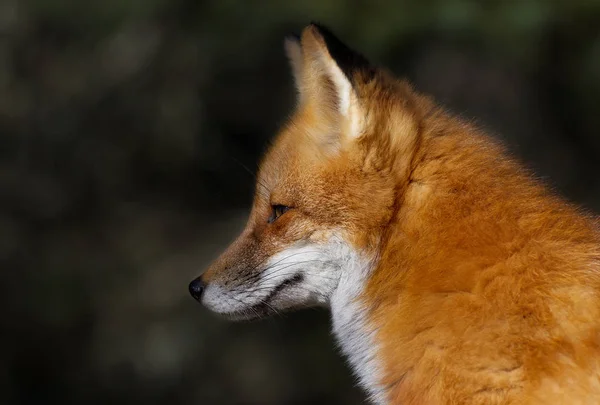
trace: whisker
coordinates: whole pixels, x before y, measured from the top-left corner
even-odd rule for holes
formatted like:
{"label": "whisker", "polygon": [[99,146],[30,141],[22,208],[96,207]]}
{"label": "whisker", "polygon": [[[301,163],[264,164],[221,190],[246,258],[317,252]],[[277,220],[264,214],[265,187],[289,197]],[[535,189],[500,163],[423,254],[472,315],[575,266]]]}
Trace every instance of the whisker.
{"label": "whisker", "polygon": [[[247,166],[240,161],[234,157],[230,157],[250,174],[255,180],[257,185],[262,186],[265,192],[262,196],[266,199],[268,200],[270,196],[270,190],[265,183],[260,180],[254,172],[250,170]],[[258,193],[258,188],[257,191]]]}
{"label": "whisker", "polygon": [[264,305],[268,307],[274,314],[280,315],[280,311],[279,311],[269,303],[262,298],[258,303],[248,303],[228,293],[228,297],[245,306],[248,306],[244,310],[240,310],[234,311],[238,313],[251,310],[257,318],[261,318],[264,316],[258,312],[255,308],[256,305]]}
{"label": "whisker", "polygon": [[[246,286],[246,288],[242,285],[235,288],[232,291],[244,292],[253,291],[260,288],[271,289],[277,286],[271,286],[262,284],[263,281],[266,282],[270,281],[276,277],[272,277],[260,281],[262,282],[254,285]],[[326,281],[336,281],[340,278],[319,274],[309,274],[309,276],[320,279]]]}
{"label": "whisker", "polygon": [[[254,273],[257,269],[271,258],[272,257],[267,257],[256,265],[250,271],[250,273]],[[272,267],[291,257],[301,254],[305,253],[303,252],[297,252],[297,253],[289,255],[289,256],[283,258],[272,265],[269,267]],[[256,274],[251,274],[240,281],[242,282],[247,281],[245,280],[250,279],[256,277],[260,275],[260,273]],[[314,253],[318,253],[316,250]]]}
{"label": "whisker", "polygon": [[277,266],[274,266],[266,268],[257,274],[253,274],[251,278],[245,279],[240,282],[241,284],[253,281],[264,276],[265,271],[275,271],[270,274],[268,278],[263,278],[263,281],[269,279],[279,273],[283,270],[292,266],[316,262],[321,263],[325,263],[329,262],[316,259],[311,260],[301,261],[293,263],[282,263]]}
{"label": "whisker", "polygon": [[261,316],[255,308],[250,304],[243,301],[232,295],[228,297],[243,305],[247,307],[241,310],[236,310],[232,312],[237,313],[242,313],[248,310],[252,311],[256,317],[260,318]]}
{"label": "whisker", "polygon": [[[320,296],[326,296],[321,292],[304,287],[300,285],[296,285],[293,287],[297,290],[310,293],[312,294],[316,294]],[[261,288],[257,288],[251,291],[252,293],[256,292],[265,291],[270,291],[273,289],[271,288],[263,287]],[[288,296],[291,294],[287,294]]]}
{"label": "whisker", "polygon": [[[271,280],[282,274],[282,271],[288,268],[296,265],[300,265],[304,264],[317,262],[320,263],[331,263],[331,261],[326,261],[315,259],[313,260],[309,260],[303,261],[287,264],[282,264],[283,267],[280,267],[276,268],[277,271],[273,273],[269,274],[269,276],[261,279],[263,282]],[[264,271],[271,270],[274,268],[266,268],[262,273],[257,275],[257,277],[260,277]],[[248,281],[247,279],[246,282]]]}
{"label": "whisker", "polygon": [[[310,253],[320,253],[320,251],[316,250],[315,251],[299,252],[294,253],[287,256],[279,260],[267,268],[273,268],[280,263],[292,257],[303,254]],[[250,279],[260,276],[260,275],[265,269],[263,270],[257,274],[251,274],[247,276],[241,280],[237,280],[243,283],[244,282],[249,280]],[[270,257],[268,257],[262,261],[255,266],[249,272],[253,273],[262,265],[270,259]],[[282,263],[283,266],[286,263]]]}

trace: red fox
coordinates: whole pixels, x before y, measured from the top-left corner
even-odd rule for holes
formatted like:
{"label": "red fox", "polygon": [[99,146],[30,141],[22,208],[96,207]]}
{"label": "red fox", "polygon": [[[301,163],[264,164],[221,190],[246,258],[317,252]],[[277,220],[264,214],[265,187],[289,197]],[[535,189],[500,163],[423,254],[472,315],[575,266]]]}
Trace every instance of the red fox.
{"label": "red fox", "polygon": [[209,309],[233,320],[254,319],[289,309],[319,305],[331,310],[333,333],[359,381],[374,404],[430,405],[463,404],[562,404],[600,404],[600,221],[553,194],[482,131],[445,111],[428,98],[347,47],[326,28],[312,23],[297,37],[286,38],[285,44],[298,94],[297,108],[261,162],[251,216],[244,231],[204,274],[190,283],[190,293]]}

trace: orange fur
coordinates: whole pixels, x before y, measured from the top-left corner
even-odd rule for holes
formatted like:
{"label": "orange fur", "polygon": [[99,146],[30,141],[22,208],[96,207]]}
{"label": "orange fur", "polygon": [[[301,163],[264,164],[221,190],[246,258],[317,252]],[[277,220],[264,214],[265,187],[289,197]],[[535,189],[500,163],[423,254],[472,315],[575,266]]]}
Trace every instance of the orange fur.
{"label": "orange fur", "polygon": [[600,387],[597,382],[597,365],[600,321],[599,237],[597,223],[565,202],[549,194],[495,145],[476,131],[440,113],[435,113],[420,123],[422,129],[420,147],[414,152],[417,157],[381,253],[381,260],[369,283],[364,299],[371,308],[372,321],[381,342],[381,356],[387,364],[386,380],[392,404],[512,404],[539,403],[570,404],[600,401]]}
{"label": "orange fur", "polygon": [[[369,327],[376,331],[377,356],[383,365],[382,382],[389,404],[418,405],[481,404],[600,404],[600,237],[598,221],[550,192],[504,152],[498,144],[472,126],[450,115],[405,83],[378,69],[355,69],[348,75],[354,92],[350,94],[351,114],[360,114],[358,122],[338,113],[343,101],[336,100],[335,79],[323,73],[335,57],[316,26],[308,26],[301,38],[302,53],[289,43],[301,101],[295,114],[279,135],[261,165],[255,203],[248,226],[238,240],[204,275],[205,282],[217,282],[231,276],[228,272],[241,262],[254,267],[286,246],[300,240],[324,240],[332,229],[342,229],[356,249],[377,260],[362,296],[357,298],[368,310]],[[265,224],[273,203],[294,207],[274,224]],[[349,126],[360,123],[360,138],[348,137]]]}

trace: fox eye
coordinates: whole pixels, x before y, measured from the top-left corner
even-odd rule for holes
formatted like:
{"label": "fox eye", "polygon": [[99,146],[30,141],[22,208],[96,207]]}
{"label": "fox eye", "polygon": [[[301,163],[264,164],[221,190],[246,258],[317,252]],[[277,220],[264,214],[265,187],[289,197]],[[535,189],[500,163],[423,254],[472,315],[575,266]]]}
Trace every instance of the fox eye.
{"label": "fox eye", "polygon": [[283,205],[275,204],[271,206],[272,212],[271,210],[271,215],[268,220],[268,223],[271,223],[278,219],[281,216],[291,208]]}

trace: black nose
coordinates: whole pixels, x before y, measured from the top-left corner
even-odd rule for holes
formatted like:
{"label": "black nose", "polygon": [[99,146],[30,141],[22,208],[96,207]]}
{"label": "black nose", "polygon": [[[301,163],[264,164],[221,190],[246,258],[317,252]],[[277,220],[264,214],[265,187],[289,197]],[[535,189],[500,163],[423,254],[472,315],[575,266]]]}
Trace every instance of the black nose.
{"label": "black nose", "polygon": [[200,277],[199,277],[195,279],[189,284],[189,291],[192,296],[193,297],[197,300],[200,301],[202,293],[205,287],[205,283],[202,281]]}

